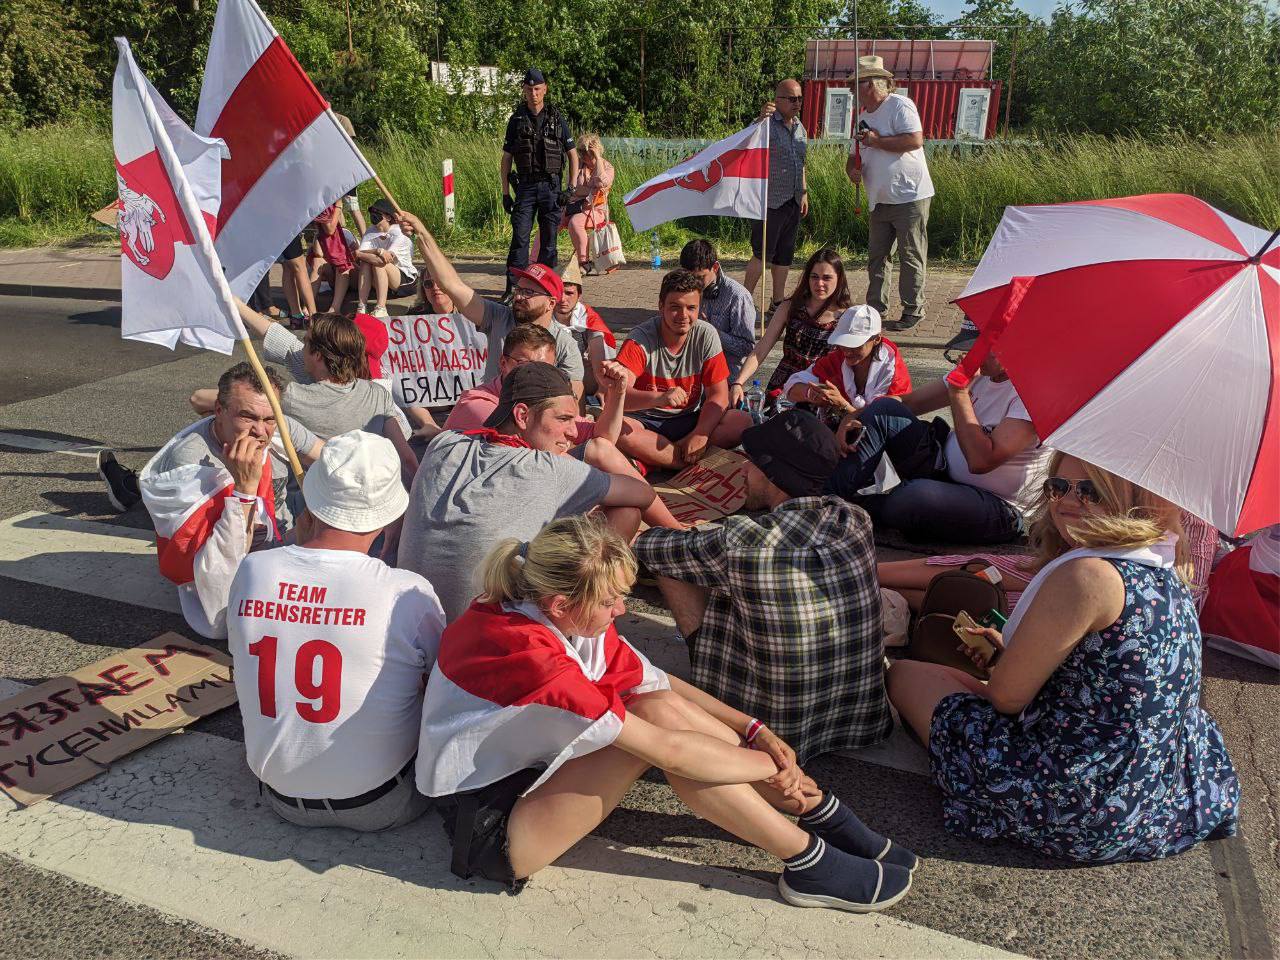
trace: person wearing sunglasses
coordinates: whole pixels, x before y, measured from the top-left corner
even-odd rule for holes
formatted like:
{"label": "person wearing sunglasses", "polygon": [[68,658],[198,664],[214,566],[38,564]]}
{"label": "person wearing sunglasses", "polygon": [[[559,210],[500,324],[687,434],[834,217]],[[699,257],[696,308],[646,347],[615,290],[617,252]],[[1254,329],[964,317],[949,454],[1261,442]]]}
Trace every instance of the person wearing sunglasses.
{"label": "person wearing sunglasses", "polygon": [[767,261],[770,268],[772,310],[781,299],[793,260],[800,220],[808,215],[809,203],[805,165],[807,150],[807,133],[799,116],[803,101],[801,85],[793,79],[784,79],[776,85],[774,100],[764,103],[759,119],[769,123],[769,179],[767,191],[768,225],[761,221],[752,221],[751,234],[752,257],[745,270],[744,287],[753,295]]}
{"label": "person wearing sunglasses", "polygon": [[989,840],[1009,840],[1053,856],[1085,863],[1154,859],[1180,853],[1201,841],[1235,834],[1240,786],[1217,723],[1200,707],[1201,635],[1188,581],[1190,563],[1177,508],[1144,488],[1066,453],[1053,453],[1031,526],[1038,569],[1002,631],[982,626],[964,631],[991,653],[969,652],[975,663],[990,670],[987,683],[947,666],[899,659],[888,672],[891,702],[929,749],[933,779],[943,793],[944,826],[952,833]]}

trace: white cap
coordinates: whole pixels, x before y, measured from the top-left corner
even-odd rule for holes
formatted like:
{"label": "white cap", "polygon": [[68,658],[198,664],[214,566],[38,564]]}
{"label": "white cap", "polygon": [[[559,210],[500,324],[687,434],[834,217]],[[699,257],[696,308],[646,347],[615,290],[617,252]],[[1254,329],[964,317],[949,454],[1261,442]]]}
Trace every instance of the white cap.
{"label": "white cap", "polygon": [[851,348],[860,347],[873,337],[882,333],[882,321],[879,312],[874,308],[864,304],[848,308],[841,314],[827,342],[830,347],[842,346]]}
{"label": "white cap", "polygon": [[400,461],[393,444],[384,437],[363,431],[356,430],[333,437],[325,443],[320,457],[306,472],[303,483],[304,500],[312,515],[329,526],[348,532],[362,533],[381,529],[403,515],[408,505],[408,495],[401,481]]}

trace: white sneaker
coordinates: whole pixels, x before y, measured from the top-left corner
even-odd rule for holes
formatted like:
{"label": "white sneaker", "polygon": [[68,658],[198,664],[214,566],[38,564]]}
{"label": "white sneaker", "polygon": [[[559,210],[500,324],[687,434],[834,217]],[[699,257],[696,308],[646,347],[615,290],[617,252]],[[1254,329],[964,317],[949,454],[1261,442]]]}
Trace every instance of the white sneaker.
{"label": "white sneaker", "polygon": [[376,307],[369,311],[372,317],[381,319],[389,316],[387,309],[384,307]]}
{"label": "white sneaker", "polygon": [[368,313],[367,303],[363,302],[358,302],[356,312],[361,313]]}

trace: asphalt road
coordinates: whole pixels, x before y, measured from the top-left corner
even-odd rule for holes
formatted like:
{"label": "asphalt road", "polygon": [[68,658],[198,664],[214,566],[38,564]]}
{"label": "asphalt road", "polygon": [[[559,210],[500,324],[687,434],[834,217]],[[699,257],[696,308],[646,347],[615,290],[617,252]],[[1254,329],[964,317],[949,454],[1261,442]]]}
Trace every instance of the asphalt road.
{"label": "asphalt road", "polygon": [[[927,857],[912,894],[892,915],[984,944],[1042,957],[1257,957],[1274,955],[1280,903],[1280,738],[1276,738],[1280,691],[1273,674],[1213,652],[1206,654],[1205,701],[1222,725],[1246,790],[1241,837],[1203,846],[1170,861],[1084,869],[1004,847],[958,840],[942,830],[939,795],[926,778],[855,760],[825,757],[810,770],[874,825]],[[0,379],[0,431],[113,445],[126,463],[139,467],[190,415],[184,399],[194,387],[211,384],[229,358],[120,342],[115,305],[0,297],[0,349],[6,375]],[[0,956],[259,956],[252,947],[0,855]],[[5,677],[30,684],[183,625],[179,616],[0,576],[0,659]],[[606,838],[770,878],[777,868],[766,858],[691,816],[656,776],[639,783],[597,833]],[[123,526],[150,527],[140,507],[120,517],[110,512],[90,459],[5,445],[0,439],[0,520],[28,511]],[[199,723],[196,729],[236,741],[241,735],[234,708]],[[917,381],[943,369],[936,351],[907,351]]]}

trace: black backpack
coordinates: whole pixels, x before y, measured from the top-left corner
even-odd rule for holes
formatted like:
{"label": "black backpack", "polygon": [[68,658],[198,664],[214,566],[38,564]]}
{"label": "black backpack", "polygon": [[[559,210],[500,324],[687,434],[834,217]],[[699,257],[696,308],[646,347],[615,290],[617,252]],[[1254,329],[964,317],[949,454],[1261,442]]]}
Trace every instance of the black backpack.
{"label": "black backpack", "polygon": [[[976,620],[988,611],[993,609],[1006,616],[1009,612],[1007,596],[1002,584],[991,582],[966,569],[939,574],[929,585],[922,600],[920,612],[911,633],[905,653],[911,659],[941,664],[956,668],[981,679],[987,679],[987,672],[979,668],[963,653],[957,650],[960,642],[953,628],[956,615],[963,610]],[[979,561],[969,565],[981,569],[987,565]]]}

